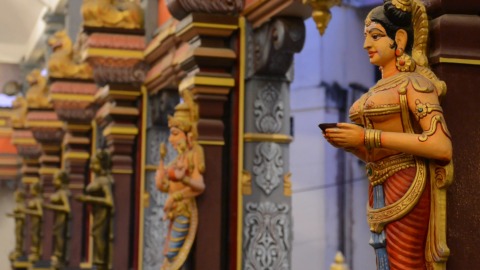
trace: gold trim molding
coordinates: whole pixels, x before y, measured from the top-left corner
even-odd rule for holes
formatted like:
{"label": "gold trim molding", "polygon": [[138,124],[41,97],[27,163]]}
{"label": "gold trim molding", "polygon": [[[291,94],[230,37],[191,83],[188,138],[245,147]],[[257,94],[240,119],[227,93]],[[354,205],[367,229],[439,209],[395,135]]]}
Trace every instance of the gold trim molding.
{"label": "gold trim molding", "polygon": [[480,65],[480,59],[470,59],[454,58],[444,57],[440,57],[439,59],[439,63],[449,63],[458,64],[475,65]]}
{"label": "gold trim molding", "polygon": [[293,141],[293,137],[289,135],[281,134],[273,134],[253,133],[245,133],[244,136],[244,141],[247,142],[267,142],[286,143],[290,143]]}
{"label": "gold trim molding", "polygon": [[198,143],[201,145],[218,146],[224,146],[225,144],[225,142],[220,140],[217,141],[213,140],[198,140]]}

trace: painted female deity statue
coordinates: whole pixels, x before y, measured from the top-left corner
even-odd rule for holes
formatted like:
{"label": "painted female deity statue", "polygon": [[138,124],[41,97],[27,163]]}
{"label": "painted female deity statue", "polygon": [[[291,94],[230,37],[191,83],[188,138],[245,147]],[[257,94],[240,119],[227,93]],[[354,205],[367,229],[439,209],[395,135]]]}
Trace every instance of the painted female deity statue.
{"label": "painted female deity statue", "polygon": [[164,143],[160,148],[161,160],[158,167],[156,177],[156,184],[158,189],[163,192],[169,192],[164,206],[165,218],[170,221],[164,251],[165,259],[161,268],[165,270],[176,270],[181,268],[185,261],[191,248],[196,232],[198,221],[198,216],[196,206],[195,197],[201,194],[204,190],[205,186],[202,174],[205,169],[204,156],[202,147],[198,144],[196,136],[195,105],[189,93],[185,89],[183,96],[185,102],[176,106],[174,116],[169,118],[168,124],[170,129],[169,142],[177,152],[177,157],[168,165],[164,165],[164,159],[166,152]]}
{"label": "painted female deity statue", "polygon": [[15,220],[15,249],[9,254],[9,258],[11,262],[15,261],[23,255],[23,243],[24,237],[25,215],[25,194],[22,190],[18,189],[14,194],[16,205],[12,213],[7,213],[7,217],[13,217]]}
{"label": "painted female deity statue", "polygon": [[69,217],[71,212],[70,203],[70,192],[68,188],[69,179],[67,173],[64,171],[58,171],[54,177],[53,184],[56,190],[49,198],[51,203],[44,203],[43,206],[47,209],[53,210],[55,214],[53,231],[54,239],[54,251],[51,260],[52,268],[59,269],[64,266],[66,258],[66,253],[68,234],[68,229]]}
{"label": "painted female deity statue", "polygon": [[446,188],[452,181],[453,168],[452,161],[452,144],[439,100],[446,92],[446,85],[436,77],[428,67],[426,52],[426,46],[428,34],[428,21],[424,6],[417,0],[386,0],[383,5],[373,9],[366,18],[364,32],[365,37],[364,48],[368,53],[371,63],[380,67],[382,79],[357,101],[353,105],[350,110],[350,118],[356,124],[338,123],[336,127],[326,129],[324,136],[332,145],[350,152],[366,162],[367,175],[370,182],[369,203],[367,207],[367,217],[372,235],[370,243],[375,248],[378,269],[416,269],[444,269],[449,252],[446,242],[445,224]]}
{"label": "painted female deity statue", "polygon": [[40,259],[41,251],[41,236],[43,213],[43,206],[42,208],[43,200],[42,188],[41,183],[38,182],[31,185],[30,190],[31,199],[28,201],[25,209],[23,209],[24,213],[30,216],[30,233],[31,237],[30,252],[28,259],[32,263],[37,261]]}
{"label": "painted female deity statue", "polygon": [[112,190],[113,179],[110,172],[111,166],[111,158],[109,153],[104,150],[98,150],[96,154],[92,159],[90,165],[90,169],[95,175],[93,181],[87,186],[85,191],[87,195],[80,195],[75,198],[78,200],[92,205],[93,224],[91,228],[91,234],[93,238],[93,264],[100,270],[111,269],[111,257],[110,252],[113,232],[112,227],[112,220],[114,209],[114,204]]}

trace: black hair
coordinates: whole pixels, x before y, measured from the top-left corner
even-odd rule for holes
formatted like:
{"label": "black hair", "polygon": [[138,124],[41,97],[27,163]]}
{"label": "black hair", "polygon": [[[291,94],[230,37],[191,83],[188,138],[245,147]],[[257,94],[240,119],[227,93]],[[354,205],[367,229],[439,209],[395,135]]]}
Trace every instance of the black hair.
{"label": "black hair", "polygon": [[388,37],[394,41],[393,48],[397,47],[395,40],[395,36],[398,30],[402,29],[407,32],[407,41],[405,51],[407,54],[411,54],[413,43],[412,16],[411,12],[406,12],[399,9],[394,6],[391,1],[384,1],[384,6],[379,6],[375,8],[370,12],[369,17],[371,21],[381,24],[385,28]]}

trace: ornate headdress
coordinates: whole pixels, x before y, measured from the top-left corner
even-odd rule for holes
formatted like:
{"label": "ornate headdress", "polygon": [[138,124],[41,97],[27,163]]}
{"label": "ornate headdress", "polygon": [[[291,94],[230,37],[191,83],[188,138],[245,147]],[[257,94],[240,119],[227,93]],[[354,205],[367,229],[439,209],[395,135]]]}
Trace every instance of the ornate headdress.
{"label": "ornate headdress", "polygon": [[185,103],[179,103],[175,108],[175,112],[173,116],[168,116],[168,126],[171,127],[175,127],[187,133],[191,131],[192,123],[191,118],[190,107]]}

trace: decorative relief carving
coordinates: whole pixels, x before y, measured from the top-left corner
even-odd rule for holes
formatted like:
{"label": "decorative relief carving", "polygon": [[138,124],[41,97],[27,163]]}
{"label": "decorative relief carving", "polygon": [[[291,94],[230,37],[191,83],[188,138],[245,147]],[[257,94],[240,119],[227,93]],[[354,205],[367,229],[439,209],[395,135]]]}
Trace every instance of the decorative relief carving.
{"label": "decorative relief carving", "polygon": [[284,195],[288,197],[290,197],[292,194],[292,186],[291,177],[292,173],[290,172],[284,175]]}
{"label": "decorative relief carving", "polygon": [[253,161],[254,164],[253,169],[253,173],[255,176],[255,181],[258,186],[264,191],[266,195],[270,195],[273,190],[279,185],[281,180],[283,176],[283,165],[284,163],[282,155],[282,150],[279,144],[271,142],[263,142],[258,144],[255,150],[255,157]]}
{"label": "decorative relief carving", "polygon": [[143,13],[142,9],[136,1],[96,0],[84,0],[81,9],[82,14],[85,26],[96,27],[106,27],[130,29],[138,29],[143,27]]}
{"label": "decorative relief carving", "polygon": [[290,250],[291,246],[289,207],[287,204],[277,204],[267,201],[258,203],[246,203],[246,209],[244,238],[244,269],[249,270],[268,270],[272,269],[281,270],[286,270],[290,269],[288,254]]}
{"label": "decorative relief carving", "polygon": [[[164,213],[163,209],[167,195],[157,190],[155,184],[155,172],[147,172],[145,187],[150,196],[149,197],[149,207],[145,210],[144,228],[143,269],[148,270],[159,270],[164,259],[163,250],[165,239],[166,239],[167,227],[168,222],[164,221]],[[156,149],[158,149],[158,145]]]}
{"label": "decorative relief carving", "polygon": [[255,124],[257,130],[262,133],[277,133],[281,130],[282,126],[282,121],[284,114],[284,105],[281,99],[281,94],[280,90],[276,89],[271,83],[267,83],[264,88],[259,91],[257,95],[257,98],[254,103]]}
{"label": "decorative relief carving", "polygon": [[93,75],[92,72],[92,68],[86,63],[77,63],[74,55],[72,42],[68,36],[65,30],[57,32],[49,38],[48,43],[53,51],[48,61],[48,71],[50,77],[61,78],[70,78],[87,79],[91,79]]}
{"label": "decorative relief carving", "polygon": [[166,0],[170,12],[174,17],[180,20],[186,17],[189,13],[196,12],[208,13],[227,14],[235,14],[239,12],[243,9],[243,0],[211,0],[207,1],[189,0]]}

